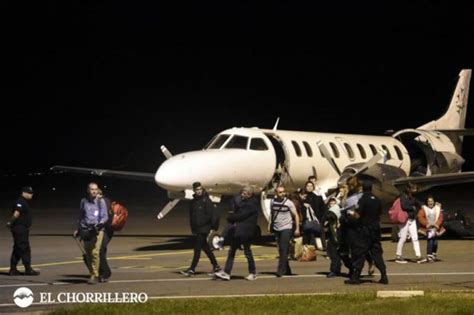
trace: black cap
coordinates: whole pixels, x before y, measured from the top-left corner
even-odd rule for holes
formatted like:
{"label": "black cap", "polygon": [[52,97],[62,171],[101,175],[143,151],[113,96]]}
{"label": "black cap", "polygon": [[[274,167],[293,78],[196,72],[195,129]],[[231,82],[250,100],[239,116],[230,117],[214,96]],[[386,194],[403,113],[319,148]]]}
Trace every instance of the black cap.
{"label": "black cap", "polygon": [[372,187],[373,185],[371,181],[369,180],[365,180],[365,182],[364,180],[362,184],[363,190],[364,192],[368,192],[372,191]]}
{"label": "black cap", "polygon": [[33,188],[30,186],[24,186],[24,188],[23,186],[21,190],[22,194],[24,192],[28,193],[33,194]]}
{"label": "black cap", "polygon": [[194,182],[192,185],[193,189],[195,189],[202,186],[200,182]]}

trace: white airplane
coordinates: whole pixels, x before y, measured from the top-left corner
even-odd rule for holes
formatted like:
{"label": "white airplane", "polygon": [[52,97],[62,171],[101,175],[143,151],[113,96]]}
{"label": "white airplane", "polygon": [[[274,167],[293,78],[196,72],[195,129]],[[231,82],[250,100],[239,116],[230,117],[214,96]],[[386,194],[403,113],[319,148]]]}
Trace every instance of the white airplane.
{"label": "white airplane", "polygon": [[370,177],[375,182],[375,194],[387,202],[392,202],[399,193],[400,189],[409,182],[416,183],[422,191],[434,186],[471,182],[474,182],[474,172],[460,172],[464,161],[461,155],[463,136],[474,134],[474,129],[465,129],[465,125],[471,68],[460,71],[459,79],[447,111],[443,116],[414,129],[404,129],[388,135],[379,136],[278,130],[278,119],[273,129],[245,128],[234,128],[225,130],[217,135],[201,150],[183,153],[173,156],[164,146],[160,147],[166,159],[155,173],[129,172],[89,168],[60,166],[53,166],[53,170],[154,181],[159,186],[167,190],[171,201],[158,213],[158,219],[162,219],[180,200],[192,198],[191,184],[200,180],[214,202],[220,202],[222,197],[237,194],[243,186],[250,185],[260,194],[263,213],[268,221],[270,214],[270,199],[273,189],[282,183],[289,191],[303,186],[309,175],[316,175],[320,186],[327,191],[333,189],[350,176],[358,175]]}

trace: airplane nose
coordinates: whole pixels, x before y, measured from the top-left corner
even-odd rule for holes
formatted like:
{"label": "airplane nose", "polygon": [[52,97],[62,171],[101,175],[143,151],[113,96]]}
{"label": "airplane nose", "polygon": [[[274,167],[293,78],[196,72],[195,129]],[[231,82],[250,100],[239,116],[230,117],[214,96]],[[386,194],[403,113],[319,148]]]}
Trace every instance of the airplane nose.
{"label": "airplane nose", "polygon": [[182,188],[184,186],[186,186],[181,176],[179,167],[175,167],[177,163],[172,158],[163,162],[158,169],[155,175],[155,181],[158,185],[164,189],[169,190],[174,190]]}

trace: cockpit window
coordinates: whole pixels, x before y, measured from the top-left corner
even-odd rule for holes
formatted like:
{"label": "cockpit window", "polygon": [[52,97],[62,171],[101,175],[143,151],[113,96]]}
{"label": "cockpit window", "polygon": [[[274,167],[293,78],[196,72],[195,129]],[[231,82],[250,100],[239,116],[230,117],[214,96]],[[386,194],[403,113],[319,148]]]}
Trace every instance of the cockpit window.
{"label": "cockpit window", "polygon": [[225,134],[221,134],[214,138],[214,140],[210,142],[210,143],[207,147],[207,149],[219,149],[227,140],[230,136],[230,135]]}
{"label": "cockpit window", "polygon": [[264,151],[268,150],[268,148],[264,140],[260,138],[252,138],[251,141],[250,148],[251,150]]}
{"label": "cockpit window", "polygon": [[228,143],[225,148],[228,149],[247,149],[248,137],[241,136],[237,135],[234,135]]}

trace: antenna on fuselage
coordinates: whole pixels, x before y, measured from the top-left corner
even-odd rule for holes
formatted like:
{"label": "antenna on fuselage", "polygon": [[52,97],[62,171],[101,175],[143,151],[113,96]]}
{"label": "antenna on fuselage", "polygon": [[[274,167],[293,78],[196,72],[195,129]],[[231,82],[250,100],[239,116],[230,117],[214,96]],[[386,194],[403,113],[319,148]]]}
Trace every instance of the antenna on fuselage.
{"label": "antenna on fuselage", "polygon": [[276,131],[277,130],[280,118],[281,117],[278,117],[275,124],[273,128],[273,131]]}

